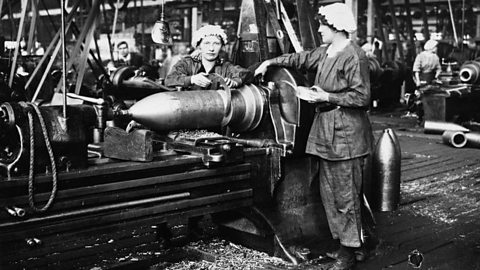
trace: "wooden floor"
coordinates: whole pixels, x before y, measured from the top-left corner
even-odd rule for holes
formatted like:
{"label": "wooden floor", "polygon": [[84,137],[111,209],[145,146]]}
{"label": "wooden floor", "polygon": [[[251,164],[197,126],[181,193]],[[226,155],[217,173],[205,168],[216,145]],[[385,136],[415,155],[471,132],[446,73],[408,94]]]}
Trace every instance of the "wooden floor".
{"label": "wooden floor", "polygon": [[385,128],[393,128],[399,138],[402,150],[401,205],[397,211],[376,214],[377,224],[376,228],[378,238],[368,260],[357,265],[356,269],[415,269],[409,265],[409,254],[416,249],[423,255],[423,263],[421,269],[480,269],[480,149],[468,148],[453,148],[442,143],[440,135],[429,135],[423,134],[422,129],[415,125],[415,120],[383,115],[373,115],[372,120],[377,135]]}

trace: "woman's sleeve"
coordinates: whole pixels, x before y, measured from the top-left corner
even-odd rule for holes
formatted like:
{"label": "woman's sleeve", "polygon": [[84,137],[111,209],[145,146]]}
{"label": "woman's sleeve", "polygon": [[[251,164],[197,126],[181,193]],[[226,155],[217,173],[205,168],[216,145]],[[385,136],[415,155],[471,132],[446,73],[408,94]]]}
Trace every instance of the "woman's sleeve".
{"label": "woman's sleeve", "polygon": [[309,70],[315,69],[318,67],[318,63],[321,56],[325,51],[322,47],[315,49],[311,51],[306,51],[298,53],[287,54],[271,59],[272,64],[277,66],[290,67],[300,70],[304,69]]}
{"label": "woman's sleeve", "polygon": [[191,85],[191,76],[188,71],[189,67],[188,62],[187,62],[183,59],[179,61],[172,67],[172,69],[165,79],[165,85],[168,87],[173,87],[178,86],[187,87]]}
{"label": "woman's sleeve", "polygon": [[337,92],[329,92],[329,102],[345,107],[368,107],[370,102],[370,87],[368,63],[367,58],[362,58],[358,59],[352,59],[352,61],[348,61],[344,69],[344,74],[338,74],[335,76],[345,77],[339,80],[346,80],[348,86],[345,88]]}

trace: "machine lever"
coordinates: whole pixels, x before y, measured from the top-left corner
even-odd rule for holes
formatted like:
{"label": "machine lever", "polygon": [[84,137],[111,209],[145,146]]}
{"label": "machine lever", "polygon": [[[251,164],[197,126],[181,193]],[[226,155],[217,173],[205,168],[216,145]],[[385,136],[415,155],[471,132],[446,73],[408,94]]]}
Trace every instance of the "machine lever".
{"label": "machine lever", "polygon": [[105,100],[101,98],[95,98],[78,95],[74,93],[67,93],[67,96],[71,98],[78,99],[88,102],[98,105],[103,105],[105,104]]}

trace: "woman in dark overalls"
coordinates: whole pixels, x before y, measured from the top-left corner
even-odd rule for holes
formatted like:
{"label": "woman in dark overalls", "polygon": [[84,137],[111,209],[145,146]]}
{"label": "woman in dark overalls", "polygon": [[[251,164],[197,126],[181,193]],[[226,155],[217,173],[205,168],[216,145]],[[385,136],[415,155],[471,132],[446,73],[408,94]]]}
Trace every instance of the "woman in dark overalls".
{"label": "woman in dark overalls", "polygon": [[255,70],[255,75],[264,74],[268,66],[275,65],[316,71],[314,86],[309,89],[305,87],[301,90],[306,93],[302,98],[317,105],[315,117],[309,135],[306,152],[317,157],[319,164],[319,172],[320,190],[331,233],[334,239],[339,239],[341,247],[338,251],[327,254],[336,260],[330,269],[351,269],[355,263],[355,252],[362,247],[361,234],[362,224],[361,220],[360,201],[364,163],[370,152],[373,138],[371,126],[367,112],[370,101],[370,87],[368,61],[364,52],[361,48],[349,39],[349,34],[356,31],[356,23],[352,12],[345,4],[335,3],[319,9],[320,21],[319,31],[325,44],[311,51],[289,54],[265,61]]}

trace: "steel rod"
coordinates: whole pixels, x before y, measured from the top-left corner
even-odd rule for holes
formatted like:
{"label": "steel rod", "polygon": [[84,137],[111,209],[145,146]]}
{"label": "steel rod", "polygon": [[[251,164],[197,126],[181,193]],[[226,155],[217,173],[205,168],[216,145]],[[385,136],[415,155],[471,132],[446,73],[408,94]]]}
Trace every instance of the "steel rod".
{"label": "steel rod", "polygon": [[[43,222],[48,221],[52,221],[58,219],[76,217],[82,215],[90,215],[106,211],[110,211],[124,208],[135,207],[140,206],[146,204],[157,203],[169,200],[182,199],[190,197],[190,193],[188,192],[179,193],[151,198],[125,202],[116,204],[94,207],[86,209],[77,210],[69,212],[56,214],[54,215],[44,217],[34,218],[25,221],[22,223],[41,221]],[[2,224],[2,226],[7,226],[10,224]]]}
{"label": "steel rod", "polygon": [[112,26],[112,31],[111,38],[113,39],[115,34],[116,26],[118,15],[119,6],[120,4],[119,5],[120,0],[117,0],[117,2],[115,6],[114,18]]}
{"label": "steel rod", "polygon": [[425,0],[420,0],[420,7],[422,14],[423,26],[424,24],[423,31],[425,41],[430,39],[429,27],[428,20],[428,16],[426,10],[425,4]]}
{"label": "steel rod", "polygon": [[458,39],[457,35],[456,28],[454,20],[452,6],[451,7],[451,2],[452,1],[448,0],[449,12],[452,26],[454,38],[455,40],[455,47],[459,46],[458,45]]}
{"label": "steel rod", "polygon": [[13,58],[13,62],[11,66],[10,76],[9,81],[9,87],[11,88],[13,84],[13,79],[16,72],[16,66],[20,49],[20,40],[22,36],[23,33],[24,23],[26,15],[26,10],[28,6],[28,0],[23,0],[21,4],[21,15],[20,22],[18,30],[17,35],[15,50]]}
{"label": "steel rod", "polygon": [[465,30],[464,32],[465,24],[465,0],[462,0],[462,16],[461,33],[461,39],[462,43],[461,47],[461,51],[463,51],[463,46],[464,48],[463,43],[464,45],[463,41],[465,37]]}
{"label": "steel rod", "polygon": [[27,46],[27,52],[28,54],[32,54],[32,50],[34,47],[34,40],[36,27],[36,23],[38,16],[38,0],[33,0],[32,2],[31,11],[32,15],[31,16],[30,26],[28,39]]}
{"label": "steel rod", "polygon": [[[395,9],[394,5],[393,0],[389,0],[389,8],[392,20],[392,24],[395,32],[396,45],[397,44],[396,50],[398,50],[401,61],[405,61],[402,45],[400,38],[399,28],[397,23],[397,19],[395,15]],[[394,61],[395,61],[395,51],[393,51],[393,56],[391,60]]]}
{"label": "steel rod", "polygon": [[67,95],[66,82],[66,66],[65,45],[65,11],[64,0],[61,0],[61,36],[60,34],[61,39],[62,61],[62,86],[63,92],[63,119],[67,119]]}
{"label": "steel rod", "polygon": [[[33,80],[36,76],[36,75],[42,68],[43,64],[46,60],[52,51],[56,46],[60,37],[61,33],[61,29],[56,32],[56,33],[51,42],[45,51],[45,52],[43,56],[32,73],[27,82],[26,81],[25,89],[28,89]],[[68,22],[67,29],[72,22],[73,16],[73,14],[77,11],[75,10],[79,7],[80,1],[81,0],[77,0],[74,6],[71,11],[67,17],[66,21],[68,21]],[[43,72],[48,73],[49,69],[47,69]],[[55,56],[52,56],[52,58],[56,58],[56,54]]]}
{"label": "steel rod", "polygon": [[410,40],[412,47],[410,48],[409,49],[411,53],[412,57],[412,60],[415,59],[416,55],[415,42],[415,35],[413,31],[412,21],[410,4],[410,0],[405,0],[406,18],[406,22],[408,30],[407,29],[410,39]]}

